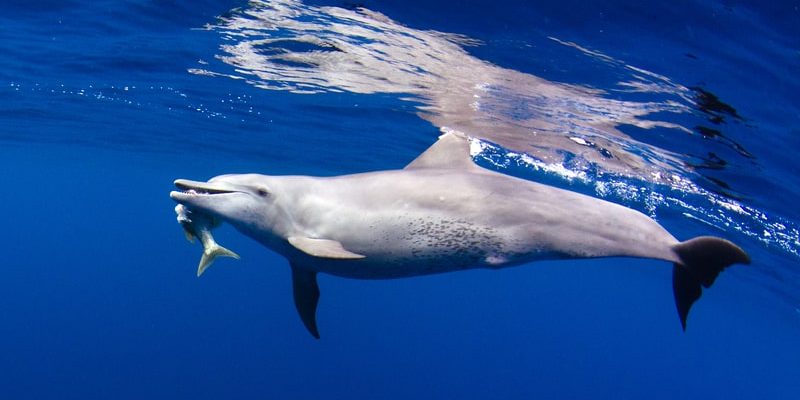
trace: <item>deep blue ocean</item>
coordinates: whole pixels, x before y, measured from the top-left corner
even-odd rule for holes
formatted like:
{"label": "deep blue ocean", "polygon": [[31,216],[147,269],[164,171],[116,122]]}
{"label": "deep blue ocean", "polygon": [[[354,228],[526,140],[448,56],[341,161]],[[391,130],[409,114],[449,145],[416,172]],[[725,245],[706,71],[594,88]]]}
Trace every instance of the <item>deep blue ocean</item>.
{"label": "deep blue ocean", "polygon": [[[709,0],[588,2],[571,0],[363,1],[68,1],[3,0],[0,18],[0,187],[2,274],[0,281],[0,399],[800,399],[800,162],[800,1]],[[473,160],[487,168],[617,202],[652,216],[681,240],[711,234],[736,242],[750,254],[753,265],[728,268],[696,304],[683,333],[673,303],[669,262],[623,258],[540,262],[502,270],[478,270],[396,280],[360,281],[320,275],[319,341],[307,334],[294,309],[287,261],[226,225],[213,232],[218,241],[241,255],[241,260],[221,259],[200,278],[194,274],[202,248],[185,240],[168,195],[176,178],[203,180],[224,173],[331,175],[401,168],[450,129],[473,137]]]}

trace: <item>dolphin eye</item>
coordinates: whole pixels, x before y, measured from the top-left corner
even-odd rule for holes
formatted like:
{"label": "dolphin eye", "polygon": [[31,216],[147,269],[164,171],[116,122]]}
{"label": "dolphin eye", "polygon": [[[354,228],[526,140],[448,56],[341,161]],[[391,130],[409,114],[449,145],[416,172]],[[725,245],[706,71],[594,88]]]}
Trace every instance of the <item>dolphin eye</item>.
{"label": "dolphin eye", "polygon": [[269,196],[269,192],[264,188],[258,188],[257,190],[257,194],[262,197],[267,197]]}

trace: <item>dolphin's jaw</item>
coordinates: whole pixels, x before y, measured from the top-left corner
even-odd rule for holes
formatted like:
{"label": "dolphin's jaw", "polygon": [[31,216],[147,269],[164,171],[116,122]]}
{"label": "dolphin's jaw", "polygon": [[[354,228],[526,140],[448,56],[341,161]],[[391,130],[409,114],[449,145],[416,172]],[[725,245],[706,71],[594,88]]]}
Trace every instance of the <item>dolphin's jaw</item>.
{"label": "dolphin's jaw", "polygon": [[241,191],[225,186],[224,184],[204,182],[200,182],[182,179],[178,179],[174,183],[176,187],[186,193],[203,195],[214,194],[220,194],[236,192],[240,192]]}
{"label": "dolphin's jaw", "polygon": [[202,198],[219,197],[224,195],[231,194],[242,193],[235,191],[217,191],[215,192],[191,189],[183,191],[170,191],[170,197],[174,200],[180,203],[190,202],[194,199]]}
{"label": "dolphin's jaw", "polygon": [[179,190],[169,192],[171,198],[178,203],[193,207],[207,208],[203,205],[208,205],[212,197],[217,199],[238,194],[244,194],[246,193],[223,184],[193,181],[181,179],[177,179],[174,184]]}

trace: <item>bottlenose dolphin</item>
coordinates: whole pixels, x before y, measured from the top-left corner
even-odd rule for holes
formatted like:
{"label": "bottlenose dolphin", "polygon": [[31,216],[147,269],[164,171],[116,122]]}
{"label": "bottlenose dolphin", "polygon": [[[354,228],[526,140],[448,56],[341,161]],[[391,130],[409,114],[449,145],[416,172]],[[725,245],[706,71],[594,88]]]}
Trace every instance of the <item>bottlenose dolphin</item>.
{"label": "bottlenose dolphin", "polygon": [[450,131],[403,169],[330,177],[292,176],[268,176],[256,174],[220,175],[204,183],[180,179],[174,182],[179,191],[172,191],[169,197],[188,208],[230,223],[238,230],[288,259],[292,272],[295,305],[305,326],[314,337],[319,338],[315,315],[319,297],[317,274],[321,272],[348,278],[367,279],[398,278],[476,268],[502,268],[538,260],[621,256],[659,259],[673,263],[673,292],[681,324],[684,330],[689,309],[724,268],[734,263],[749,263],[749,256],[732,242],[714,237],[700,237],[680,242],[649,216],[620,205],[577,193],[505,175],[479,167],[470,157],[468,137]]}

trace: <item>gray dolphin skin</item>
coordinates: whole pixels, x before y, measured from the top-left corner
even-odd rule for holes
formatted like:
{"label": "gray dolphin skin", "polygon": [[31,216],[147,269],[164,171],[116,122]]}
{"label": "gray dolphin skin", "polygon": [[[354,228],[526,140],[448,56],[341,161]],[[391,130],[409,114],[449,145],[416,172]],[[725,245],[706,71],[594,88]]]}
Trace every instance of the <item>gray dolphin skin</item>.
{"label": "gray dolphin skin", "polygon": [[486,170],[474,164],[469,152],[469,139],[456,132],[447,132],[437,142],[403,169],[330,177],[292,176],[268,176],[256,174],[220,175],[206,182],[175,180],[177,190],[170,193],[172,199],[190,210],[231,224],[239,231],[285,257],[291,265],[295,305],[305,326],[314,337],[319,338],[315,315],[319,297],[317,273],[357,279],[388,279],[479,268],[497,269],[538,260],[607,257],[633,257],[659,259],[673,263],[673,292],[681,324],[684,330],[689,309],[724,268],[735,263],[748,264],[750,260],[744,251],[729,241],[714,237],[700,237],[680,242],[655,221],[640,212],[596,198]]}

